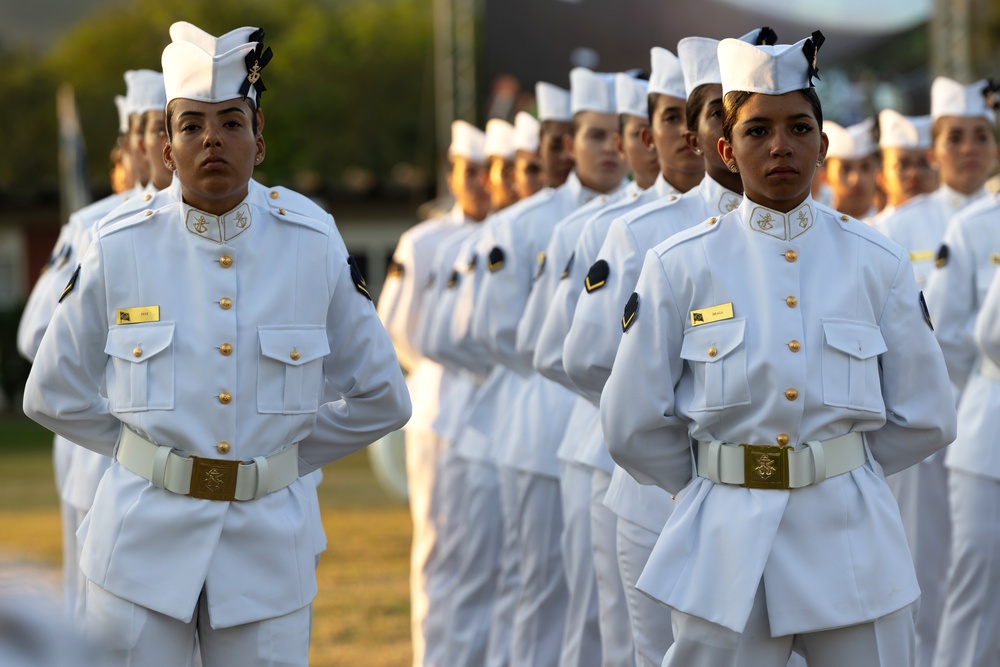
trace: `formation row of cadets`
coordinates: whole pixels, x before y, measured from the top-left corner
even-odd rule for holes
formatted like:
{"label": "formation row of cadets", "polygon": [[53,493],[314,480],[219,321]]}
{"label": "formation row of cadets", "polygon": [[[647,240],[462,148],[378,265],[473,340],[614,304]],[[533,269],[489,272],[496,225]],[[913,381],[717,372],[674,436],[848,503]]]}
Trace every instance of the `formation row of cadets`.
{"label": "formation row of cadets", "polygon": [[[378,308],[395,342],[418,361],[409,384],[425,418],[407,432],[408,471],[414,500],[413,627],[415,664],[660,664],[672,640],[669,608],[638,592],[636,583],[675,503],[650,477],[612,465],[596,411],[623,332],[639,309],[626,307],[647,251],[681,230],[740,208],[743,182],[717,150],[723,131],[722,77],[714,39],[688,38],[678,44],[679,57],[655,48],[649,84],[619,74],[614,95],[608,76],[573,70],[568,109],[553,104],[554,87],[538,84],[542,168],[550,188],[504,211],[472,209],[453,180],[457,203],[453,221],[466,216],[465,231],[452,237],[441,220],[420,224],[400,240],[394,272]],[[932,91],[933,151],[943,186],[929,197],[936,177],[927,160],[931,120],[881,113],[882,184],[888,200],[878,226],[933,202],[979,193],[995,164],[991,111],[987,109],[985,81],[966,87],[941,78]],[[950,548],[940,520],[947,491],[906,479],[944,457],[943,452],[893,478],[924,597],[916,625],[918,664],[932,663],[944,573],[937,555]],[[869,217],[876,164],[870,123],[846,129],[828,122],[827,177],[839,210]],[[453,176],[469,175],[468,162],[485,164],[487,157],[461,138],[470,128],[457,124],[452,148]],[[920,285],[951,211],[925,218],[924,227],[938,225],[939,237],[919,249],[907,244]],[[557,163],[559,123],[569,124],[565,147],[575,157],[575,168],[563,185]],[[965,609],[963,647],[986,641],[985,656],[995,650],[996,632],[977,631]],[[624,186],[610,139],[617,131],[635,181]],[[689,366],[718,361],[734,350],[712,341],[706,358],[681,351]],[[972,349],[965,318],[948,318],[964,336],[957,344],[966,354]],[[621,372],[634,391],[649,392],[638,373]],[[757,45],[775,38],[764,28],[742,38]],[[938,664],[954,664],[959,649],[942,649]],[[905,503],[906,493],[935,508],[929,513]],[[980,247],[985,274],[993,272],[987,244]],[[957,299],[930,296],[931,311]],[[971,297],[957,300],[974,314],[978,303]],[[650,169],[650,148],[655,148],[659,174]],[[793,353],[813,341],[787,343]],[[963,549],[986,548],[967,537]],[[945,404],[939,417],[946,425],[951,405]],[[794,402],[800,391],[788,390],[785,399]],[[527,154],[530,143],[521,143],[516,154]]]}

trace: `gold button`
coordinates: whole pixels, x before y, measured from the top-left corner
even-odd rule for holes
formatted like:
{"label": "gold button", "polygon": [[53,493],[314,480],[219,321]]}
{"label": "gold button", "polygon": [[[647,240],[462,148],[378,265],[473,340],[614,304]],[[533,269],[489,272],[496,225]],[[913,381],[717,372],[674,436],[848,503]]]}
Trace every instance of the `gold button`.
{"label": "gold button", "polygon": [[788,347],[793,353],[797,353],[801,348],[801,344],[797,340],[793,340],[788,343]]}
{"label": "gold button", "polygon": [[224,356],[229,356],[232,352],[233,348],[231,344],[227,343],[223,343],[219,348],[220,353]]}
{"label": "gold button", "polygon": [[712,217],[707,221],[709,225],[713,225],[717,222],[717,218],[716,217]]}
{"label": "gold button", "polygon": [[224,404],[228,404],[232,401],[232,396],[229,392],[223,391],[219,393],[219,399],[220,403]]}
{"label": "gold button", "polygon": [[230,309],[232,305],[232,300],[227,297],[223,297],[219,302],[220,307],[224,310]]}
{"label": "gold button", "polygon": [[284,216],[285,214],[286,216],[286,212],[283,208],[279,208],[278,211],[279,214]]}
{"label": "gold button", "polygon": [[797,298],[793,296],[790,296],[785,299],[787,307],[793,308],[796,307],[798,302]]}
{"label": "gold button", "polygon": [[678,196],[674,195],[670,195],[667,200],[671,202],[676,200]]}
{"label": "gold button", "polygon": [[798,395],[798,391],[794,388],[790,388],[785,391],[785,396],[789,401],[793,401],[797,399]]}
{"label": "gold button", "polygon": [[776,437],[776,441],[779,446],[787,446],[789,442],[790,438],[787,434],[781,433]]}
{"label": "gold button", "polygon": [[144,216],[147,217],[151,216],[153,215],[153,211],[149,210],[147,210],[144,212]]}
{"label": "gold button", "polygon": [[216,446],[218,451],[223,454],[227,454],[230,450],[230,444],[225,441],[220,441]]}
{"label": "gold button", "polygon": [[141,348],[142,347],[136,346],[133,351],[132,353],[134,357],[138,358],[142,356],[143,352]]}
{"label": "gold button", "polygon": [[797,252],[793,250],[789,250],[784,253],[784,256],[787,262],[792,263],[797,260]]}
{"label": "gold button", "polygon": [[269,196],[270,196],[271,199],[278,199],[279,197],[279,193],[276,191],[272,191]]}
{"label": "gold button", "polygon": [[709,348],[707,352],[710,357],[714,357],[716,356],[718,351],[716,347],[713,346]]}
{"label": "gold button", "polygon": [[146,195],[145,193],[143,200],[148,202],[149,201],[152,199],[152,195],[148,193]]}
{"label": "gold button", "polygon": [[219,263],[222,268],[227,268],[231,267],[233,263],[233,259],[228,255],[224,255],[219,258]]}
{"label": "gold button", "polygon": [[294,361],[298,361],[299,360],[301,356],[299,352],[297,350],[293,350],[290,354],[290,358]]}
{"label": "gold button", "polygon": [[845,215],[841,215],[841,220],[845,222],[849,221],[849,219],[850,219],[848,215],[844,214]]}

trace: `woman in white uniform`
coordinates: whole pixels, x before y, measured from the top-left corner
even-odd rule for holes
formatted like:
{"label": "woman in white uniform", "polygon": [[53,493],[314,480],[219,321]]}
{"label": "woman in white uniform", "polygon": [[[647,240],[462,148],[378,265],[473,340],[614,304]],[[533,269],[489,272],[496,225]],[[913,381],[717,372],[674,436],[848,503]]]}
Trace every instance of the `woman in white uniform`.
{"label": "woman in white uniform", "polygon": [[675,642],[664,659],[664,666],[785,665],[794,644],[812,667],[913,664],[913,605],[919,594],[898,510],[883,477],[918,461],[950,442],[957,427],[947,375],[905,251],[860,222],[811,200],[810,182],[827,149],[819,100],[812,88],[821,33],[794,45],[760,46],[724,39],[718,50],[725,101],[724,138],[718,147],[729,168],[741,174],[745,193],[740,207],[681,232],[650,251],[622,317],[624,333],[602,400],[602,425],[612,456],[632,477],[677,495],[677,503],[636,587],[671,607]]}

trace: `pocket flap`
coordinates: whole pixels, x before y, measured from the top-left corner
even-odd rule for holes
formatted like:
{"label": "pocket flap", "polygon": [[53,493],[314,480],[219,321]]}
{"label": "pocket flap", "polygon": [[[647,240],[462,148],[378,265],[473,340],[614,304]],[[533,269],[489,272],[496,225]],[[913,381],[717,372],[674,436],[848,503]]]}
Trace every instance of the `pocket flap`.
{"label": "pocket flap", "polygon": [[304,327],[269,326],[267,327],[258,327],[258,332],[262,355],[293,366],[298,366],[325,356],[330,352],[329,342],[327,337],[325,328],[321,326]]}
{"label": "pocket flap", "polygon": [[849,321],[833,321],[825,320],[823,324],[825,338],[828,345],[858,359],[867,359],[886,352],[887,348],[879,328],[874,325],[861,322]]}
{"label": "pocket flap", "polygon": [[172,341],[174,332],[174,322],[158,322],[110,326],[108,333],[105,351],[108,355],[122,360],[137,363],[146,361],[169,347]]}
{"label": "pocket flap", "polygon": [[692,361],[707,362],[717,362],[734,350],[744,341],[745,329],[745,318],[741,318],[702,325],[692,328],[685,332],[680,354],[682,358]]}

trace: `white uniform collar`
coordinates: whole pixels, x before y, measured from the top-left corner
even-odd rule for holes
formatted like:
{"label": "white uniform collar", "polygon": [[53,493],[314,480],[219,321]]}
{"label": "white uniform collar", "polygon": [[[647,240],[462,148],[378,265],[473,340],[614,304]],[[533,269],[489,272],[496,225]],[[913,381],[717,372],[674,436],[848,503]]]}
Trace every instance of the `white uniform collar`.
{"label": "white uniform collar", "polygon": [[813,225],[815,221],[815,214],[814,203],[810,195],[801,204],[787,213],[782,213],[755,203],[744,197],[738,209],[742,221],[753,231],[781,240],[792,240],[808,231]]}
{"label": "white uniform collar", "polygon": [[652,187],[654,188],[658,198],[662,198],[671,195],[681,195],[680,191],[666,180],[661,171],[657,176],[655,181]]}
{"label": "white uniform collar", "polygon": [[182,207],[186,229],[191,233],[202,238],[221,244],[229,241],[247,231],[252,226],[252,212],[247,200],[249,195],[238,206],[220,216],[216,216],[190,206],[184,203]]}
{"label": "white uniform collar", "polygon": [[698,187],[700,195],[708,206],[709,210],[716,211],[720,214],[724,214],[737,209],[743,200],[743,196],[728,189],[706,174]]}
{"label": "white uniform collar", "polygon": [[979,199],[986,196],[988,192],[984,186],[978,190],[971,194],[964,194],[953,189],[942,183],[939,187],[937,193],[944,205],[947,213],[949,217]]}
{"label": "white uniform collar", "polygon": [[623,195],[626,197],[635,196],[643,192],[645,189],[640,186],[637,182],[633,181],[629,181],[625,188]]}

